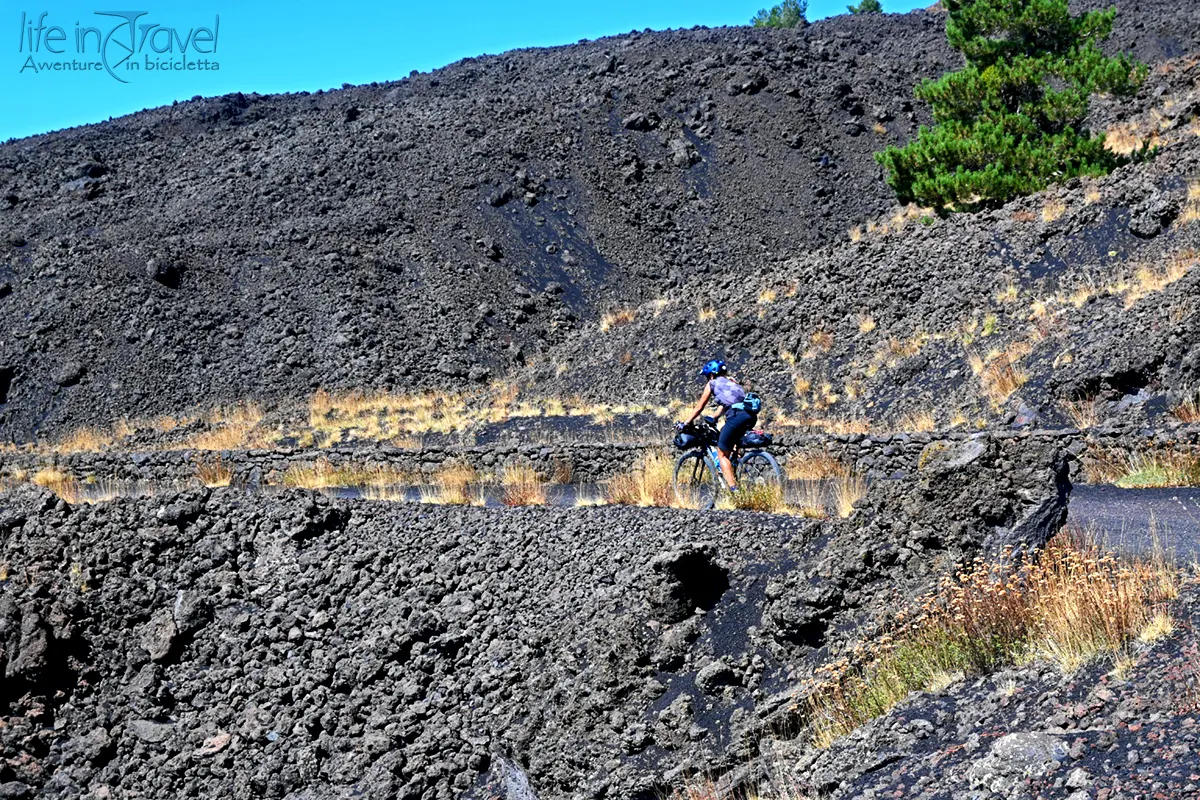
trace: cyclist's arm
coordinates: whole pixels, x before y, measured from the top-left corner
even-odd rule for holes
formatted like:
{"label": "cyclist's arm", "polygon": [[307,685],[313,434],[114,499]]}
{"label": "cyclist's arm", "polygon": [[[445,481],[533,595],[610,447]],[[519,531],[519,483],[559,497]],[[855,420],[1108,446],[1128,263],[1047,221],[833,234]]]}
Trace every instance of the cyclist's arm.
{"label": "cyclist's arm", "polygon": [[707,385],[699,401],[688,418],[684,420],[685,424],[690,424],[701,414],[712,398],[712,391],[710,386]]}

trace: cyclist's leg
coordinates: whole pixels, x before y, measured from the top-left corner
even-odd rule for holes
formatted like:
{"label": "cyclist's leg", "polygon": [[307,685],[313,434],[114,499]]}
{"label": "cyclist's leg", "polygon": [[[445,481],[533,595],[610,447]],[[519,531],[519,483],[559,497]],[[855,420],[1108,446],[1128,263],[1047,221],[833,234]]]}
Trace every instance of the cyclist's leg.
{"label": "cyclist's leg", "polygon": [[734,410],[726,414],[725,419],[718,441],[718,450],[722,472],[730,489],[735,490],[737,485],[733,467],[729,455],[734,451],[744,435],[752,426],[756,420],[755,416],[744,411]]}
{"label": "cyclist's leg", "polygon": [[718,452],[720,468],[726,484],[732,491],[736,491],[737,488],[735,476],[729,453],[725,450],[718,448]]}

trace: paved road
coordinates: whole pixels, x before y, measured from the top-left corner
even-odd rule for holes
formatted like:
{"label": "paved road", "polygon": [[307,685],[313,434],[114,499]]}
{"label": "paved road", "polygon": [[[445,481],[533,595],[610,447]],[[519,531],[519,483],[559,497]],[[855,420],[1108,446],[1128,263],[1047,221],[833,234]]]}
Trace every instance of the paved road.
{"label": "paved road", "polygon": [[1156,536],[1168,553],[1172,553],[1181,562],[1200,561],[1200,488],[1186,488],[1126,490],[1111,486],[1076,485],[1072,491],[1069,509],[1069,523],[1096,530],[1104,540],[1131,552],[1147,552],[1152,548]]}

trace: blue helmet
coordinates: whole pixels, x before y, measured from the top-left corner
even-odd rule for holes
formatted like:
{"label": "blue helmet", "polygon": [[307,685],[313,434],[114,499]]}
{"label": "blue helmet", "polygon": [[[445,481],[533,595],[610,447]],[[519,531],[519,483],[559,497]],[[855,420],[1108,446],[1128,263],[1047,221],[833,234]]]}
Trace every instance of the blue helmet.
{"label": "blue helmet", "polygon": [[723,375],[727,372],[727,367],[724,361],[718,359],[714,359],[705,363],[700,371],[700,375],[707,378],[715,377]]}

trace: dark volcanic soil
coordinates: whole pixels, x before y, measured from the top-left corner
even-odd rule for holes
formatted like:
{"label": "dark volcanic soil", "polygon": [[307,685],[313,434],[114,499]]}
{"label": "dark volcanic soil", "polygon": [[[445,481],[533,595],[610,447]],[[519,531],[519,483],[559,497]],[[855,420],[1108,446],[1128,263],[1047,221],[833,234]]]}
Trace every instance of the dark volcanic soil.
{"label": "dark volcanic soil", "polygon": [[[758,276],[888,210],[893,201],[870,154],[914,133],[925,112],[910,101],[913,83],[954,66],[938,14],[844,16],[795,31],[733,29],[640,33],[573,46],[470,59],[428,75],[316,95],[224,97],[187,102],[106,123],[0,145],[0,436],[7,439],[248,398],[296,400],[315,388],[454,387],[499,376],[560,344],[586,355],[601,312],[666,296],[691,305],[758,290]],[[1113,45],[1155,62],[1196,50],[1200,9],[1168,0],[1124,3]],[[914,301],[906,285],[928,282],[919,267],[876,255],[865,265],[876,283],[896,290],[876,316],[887,326]],[[638,364],[646,374],[680,376],[694,370],[692,347],[677,356],[672,336]],[[715,346],[773,356],[753,332],[730,328],[702,334]],[[612,394],[594,383],[627,351],[603,347],[599,374],[583,359],[572,377],[591,393]],[[770,320],[770,343],[811,333],[810,308],[800,318]],[[664,392],[659,377],[625,386],[621,395]],[[961,253],[953,238],[942,249]]]}
{"label": "dark volcanic soil", "polygon": [[[929,455],[921,472],[877,488],[850,520],[825,523],[759,514],[683,512],[659,509],[481,509],[325,500],[300,491],[265,497],[224,490],[71,507],[32,487],[0,497],[0,719],[0,797],[79,797],[291,797],[450,798],[475,790],[477,798],[507,769],[519,769],[542,800],[569,797],[653,798],[687,770],[739,765],[786,711],[790,686],[964,560],[1006,543],[1039,544],[1058,528],[1065,510],[1062,451],[1030,437],[977,447],[971,442]],[[989,508],[987,520],[970,510],[982,502]]]}

